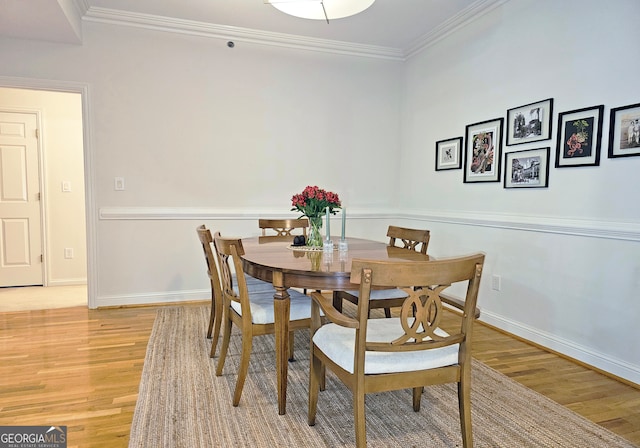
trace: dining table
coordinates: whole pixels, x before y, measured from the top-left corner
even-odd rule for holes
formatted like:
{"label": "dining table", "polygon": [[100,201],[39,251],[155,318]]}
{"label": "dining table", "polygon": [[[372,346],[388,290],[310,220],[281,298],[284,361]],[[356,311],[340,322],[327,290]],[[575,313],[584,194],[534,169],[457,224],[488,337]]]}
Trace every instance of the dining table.
{"label": "dining table", "polygon": [[350,283],[352,259],[390,260],[410,260],[423,261],[428,260],[430,256],[400,247],[391,246],[386,242],[355,238],[346,238],[348,250],[337,251],[339,238],[334,240],[334,250],[325,252],[321,248],[313,249],[306,246],[293,246],[290,241],[275,241],[257,237],[242,239],[245,254],[242,257],[243,270],[246,274],[274,284],[274,305],[277,384],[278,410],[280,415],[286,414],[286,399],[288,368],[290,303],[289,288],[299,288],[322,291],[353,290],[360,286]]}

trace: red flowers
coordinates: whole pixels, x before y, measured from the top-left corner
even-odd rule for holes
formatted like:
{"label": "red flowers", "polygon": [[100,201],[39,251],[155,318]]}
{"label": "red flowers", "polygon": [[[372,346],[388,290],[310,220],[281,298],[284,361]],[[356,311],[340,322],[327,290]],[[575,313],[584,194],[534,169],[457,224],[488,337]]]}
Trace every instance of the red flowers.
{"label": "red flowers", "polygon": [[321,189],[316,186],[307,186],[301,194],[295,194],[292,198],[292,211],[298,211],[310,218],[319,217],[326,213],[326,208],[329,207],[330,213],[335,214],[337,209],[341,207],[339,196],[335,193]]}

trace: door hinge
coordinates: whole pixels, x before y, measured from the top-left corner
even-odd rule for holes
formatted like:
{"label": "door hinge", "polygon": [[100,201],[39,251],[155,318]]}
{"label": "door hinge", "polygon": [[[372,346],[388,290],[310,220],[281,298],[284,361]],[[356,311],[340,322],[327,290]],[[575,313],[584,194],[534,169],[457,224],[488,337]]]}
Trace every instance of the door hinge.
{"label": "door hinge", "polygon": [[35,135],[36,139],[39,139],[39,128],[36,128],[35,131]]}
{"label": "door hinge", "polygon": [[42,264],[44,262],[44,258],[42,253],[40,256],[40,260]]}
{"label": "door hinge", "polygon": [[41,200],[41,193],[39,192],[37,193],[36,194],[36,200],[39,201]]}

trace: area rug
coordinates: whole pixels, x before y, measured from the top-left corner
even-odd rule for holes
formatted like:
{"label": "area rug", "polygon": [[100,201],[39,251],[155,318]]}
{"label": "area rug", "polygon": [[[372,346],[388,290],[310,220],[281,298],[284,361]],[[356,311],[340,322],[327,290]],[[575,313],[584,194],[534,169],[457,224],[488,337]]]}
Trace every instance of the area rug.
{"label": "area rug", "polygon": [[[307,425],[308,357],[309,334],[305,331],[297,332],[295,341],[296,359],[289,367],[286,415],[278,415],[277,408],[274,336],[255,337],[248,375],[239,406],[234,408],[232,402],[240,351],[240,334],[234,333],[222,376],[215,377],[216,358],[209,359],[210,341],[205,338],[208,309],[204,307],[173,307],[160,309],[149,340],[128,447],[266,447],[354,447],[355,443],[351,394],[336,377],[328,373],[326,389],[320,393],[315,427]],[[551,447],[555,448],[634,447],[631,443],[479,362],[474,361],[472,384],[472,416],[474,447]],[[407,390],[368,395],[366,399],[367,440],[369,447],[440,447],[449,448],[462,446],[455,385],[426,387],[420,412],[413,413],[411,391]]]}

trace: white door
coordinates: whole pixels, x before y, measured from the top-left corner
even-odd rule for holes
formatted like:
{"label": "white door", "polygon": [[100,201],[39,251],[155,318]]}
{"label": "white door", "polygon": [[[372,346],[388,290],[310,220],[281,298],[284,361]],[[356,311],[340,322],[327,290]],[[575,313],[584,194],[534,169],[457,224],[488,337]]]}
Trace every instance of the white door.
{"label": "white door", "polygon": [[12,286],[43,285],[43,277],[39,166],[38,160],[37,119],[35,114],[0,112],[0,282],[0,286]]}

